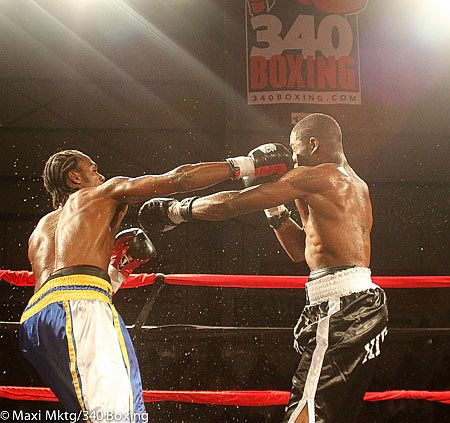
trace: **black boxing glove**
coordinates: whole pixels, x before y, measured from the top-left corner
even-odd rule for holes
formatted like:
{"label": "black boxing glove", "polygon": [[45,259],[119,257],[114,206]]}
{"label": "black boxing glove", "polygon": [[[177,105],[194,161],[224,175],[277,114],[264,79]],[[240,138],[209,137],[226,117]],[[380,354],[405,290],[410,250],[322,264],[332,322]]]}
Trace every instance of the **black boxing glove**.
{"label": "black boxing glove", "polygon": [[191,213],[193,201],[199,197],[191,197],[180,201],[173,198],[156,198],[149,200],[143,204],[139,211],[139,222],[141,227],[145,230],[151,232],[164,232],[173,229],[181,223],[192,219]]}
{"label": "black boxing glove", "polygon": [[260,146],[250,151],[247,157],[239,157],[227,159],[227,160],[235,174],[235,179],[243,178],[247,186],[251,185],[255,181],[265,177],[274,176],[274,180],[289,170],[293,168],[292,152],[290,148],[282,144],[276,143],[268,143]]}
{"label": "black boxing glove", "polygon": [[147,262],[152,258],[156,256],[156,250],[153,244],[146,234],[141,229],[135,228],[120,231],[116,236],[111,255],[108,271],[111,281],[114,294],[118,289],[123,281],[127,277],[139,266]]}

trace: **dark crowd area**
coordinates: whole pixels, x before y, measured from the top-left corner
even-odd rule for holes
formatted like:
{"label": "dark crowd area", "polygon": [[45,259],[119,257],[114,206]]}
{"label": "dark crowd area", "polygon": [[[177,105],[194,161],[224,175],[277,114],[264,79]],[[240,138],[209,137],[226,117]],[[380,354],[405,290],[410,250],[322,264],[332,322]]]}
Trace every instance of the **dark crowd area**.
{"label": "dark crowd area", "polygon": [[[50,200],[42,185],[41,174],[46,159],[59,149],[78,149],[91,156],[105,176],[159,174],[185,163],[218,160],[246,153],[259,144],[277,141],[288,145],[293,113],[321,112],[334,116],[342,126],[345,151],[350,164],[368,184],[373,204],[372,274],[378,276],[450,276],[449,241],[450,126],[449,45],[432,46],[413,42],[408,17],[401,8],[409,3],[369,0],[367,8],[358,15],[362,105],[320,105],[304,104],[250,105],[246,103],[246,52],[244,0],[202,0],[197,2],[129,1],[141,19],[98,1],[98,7],[84,15],[59,1],[3,1],[0,6],[0,148],[0,269],[31,270],[27,258],[27,239],[40,218],[51,210]],[[130,329],[141,370],[144,390],[288,390],[299,358],[293,348],[292,331],[305,301],[303,290],[219,288],[162,285],[120,290],[113,300],[129,328],[135,324],[145,306],[151,304],[142,329]],[[450,391],[450,288],[428,289],[386,289],[389,309],[389,332],[370,391],[405,390]],[[223,222],[194,222],[152,239],[159,254],[139,272],[217,274],[308,275],[307,265],[292,263],[282,250],[267,223],[262,211]],[[30,287],[14,287],[0,279],[0,386],[43,386],[37,374],[22,357],[18,348],[18,320],[33,291]],[[280,422],[284,407],[235,407],[162,402],[146,404],[150,422],[170,423]],[[364,403],[360,423],[450,423],[450,404],[407,399]],[[0,410],[37,410],[58,409],[58,403],[14,401],[0,398]],[[122,227],[136,226],[138,205],[131,207]],[[237,181],[224,183],[198,194],[243,187]]]}

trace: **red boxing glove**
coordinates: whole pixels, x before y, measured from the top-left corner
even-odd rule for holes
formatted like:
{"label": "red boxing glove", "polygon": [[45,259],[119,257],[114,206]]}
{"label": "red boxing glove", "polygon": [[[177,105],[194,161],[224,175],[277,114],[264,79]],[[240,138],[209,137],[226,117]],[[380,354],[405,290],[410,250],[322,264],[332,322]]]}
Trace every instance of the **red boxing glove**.
{"label": "red boxing glove", "polygon": [[136,228],[132,228],[127,230],[122,231],[116,235],[116,240],[113,246],[108,271],[113,289],[114,294],[118,290],[123,281],[139,266],[147,262],[156,255],[156,250],[153,244],[143,230]]}

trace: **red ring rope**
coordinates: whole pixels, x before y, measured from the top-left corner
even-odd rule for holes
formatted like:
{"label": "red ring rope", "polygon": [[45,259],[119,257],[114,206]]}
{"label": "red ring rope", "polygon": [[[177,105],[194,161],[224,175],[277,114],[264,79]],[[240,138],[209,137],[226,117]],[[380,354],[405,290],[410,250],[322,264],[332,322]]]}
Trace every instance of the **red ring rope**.
{"label": "red ring rope", "polygon": [[[176,285],[248,288],[304,288],[307,277],[289,276],[272,276],[238,275],[196,274],[173,274],[171,275],[164,275],[164,283]],[[373,276],[373,281],[383,288],[445,288],[450,287],[450,276]],[[0,270],[0,279],[17,286],[34,286],[34,280],[32,272],[26,271],[22,271]],[[134,288],[154,284],[156,280],[156,273],[150,274],[131,274],[124,282],[121,288]]]}
{"label": "red ring rope", "polygon": [[[284,405],[288,402],[289,392],[279,391],[144,391],[144,402],[170,401],[185,402],[201,404],[213,404],[243,406],[261,406]],[[225,275],[174,274],[176,275],[164,275],[164,283],[178,285],[252,288],[304,288],[307,277],[279,276]],[[450,287],[450,276],[395,276],[393,277],[373,277],[374,282],[384,288],[439,288]],[[394,390],[382,392],[366,392],[364,401],[378,401],[402,399],[419,399],[450,404],[450,391],[436,391],[438,392]],[[4,386],[0,386],[0,397],[15,400],[46,401],[58,401],[49,388],[35,388]],[[32,272],[22,271],[0,270],[0,279],[17,286],[31,286],[35,284]],[[141,274],[137,275],[130,275],[124,282],[121,288],[131,288],[154,284],[156,280],[156,274]]]}
{"label": "red ring rope", "polygon": [[[144,401],[148,403],[155,402],[170,401],[200,404],[228,405],[237,406],[274,406],[287,404],[290,393],[286,391],[167,391],[145,390],[143,393]],[[450,391],[439,391],[435,392],[423,391],[392,390],[383,392],[366,392],[364,399],[366,401],[379,401],[405,399],[417,399],[440,402],[446,404],[450,404]],[[58,401],[52,391],[48,388],[28,387],[6,386],[0,386],[0,397],[15,400],[40,401],[50,401],[54,402]]]}

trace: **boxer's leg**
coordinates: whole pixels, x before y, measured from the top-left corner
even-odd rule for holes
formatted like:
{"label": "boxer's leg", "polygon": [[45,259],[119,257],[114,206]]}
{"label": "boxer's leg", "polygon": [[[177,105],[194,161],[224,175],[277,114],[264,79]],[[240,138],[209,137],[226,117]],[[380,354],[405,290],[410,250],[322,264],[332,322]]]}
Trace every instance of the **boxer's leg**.
{"label": "boxer's leg", "polygon": [[65,410],[77,413],[84,409],[76,373],[76,368],[70,369],[70,355],[67,332],[67,328],[70,323],[67,319],[67,315],[63,302],[48,305],[37,313],[28,318],[21,324],[19,340],[21,352],[38,372],[45,383],[49,386],[60,401]]}
{"label": "boxer's leg", "polygon": [[[309,423],[342,422],[348,423],[357,421],[359,409],[362,403],[363,396],[371,380],[375,367],[376,360],[381,350],[381,345],[387,332],[387,310],[383,291],[379,289],[371,290],[328,301],[329,306],[327,316],[323,316],[323,309],[319,311],[322,315],[316,323],[312,323],[308,326],[310,334],[298,368],[294,376],[292,392],[284,422],[296,423],[305,421]],[[301,330],[299,340],[303,335]]]}
{"label": "boxer's leg", "polygon": [[128,356],[123,354],[125,347],[121,334],[116,330],[114,315],[109,303],[91,300],[70,301],[70,312],[73,330],[73,343],[75,355],[72,359],[76,364],[78,371],[83,401],[88,412],[111,412],[123,416],[123,421],[130,421],[124,416],[131,416],[134,412],[134,400],[130,377],[130,367]]}

